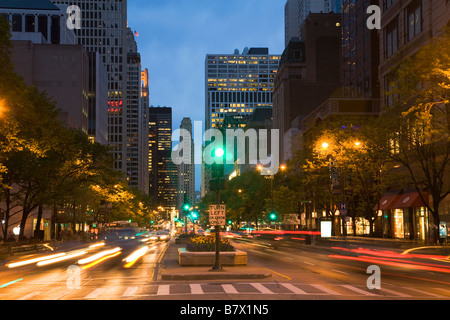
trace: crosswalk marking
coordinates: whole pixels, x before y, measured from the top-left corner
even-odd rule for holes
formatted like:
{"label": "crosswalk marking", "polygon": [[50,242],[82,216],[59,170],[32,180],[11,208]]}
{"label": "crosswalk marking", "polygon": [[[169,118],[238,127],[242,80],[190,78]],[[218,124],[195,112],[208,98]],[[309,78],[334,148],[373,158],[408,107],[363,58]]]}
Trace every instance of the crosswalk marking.
{"label": "crosswalk marking", "polygon": [[442,288],[435,288],[436,290],[440,290],[446,292],[448,294],[450,294],[450,290]]}
{"label": "crosswalk marking", "polygon": [[251,285],[259,291],[264,294],[274,294],[274,292],[273,292],[264,286],[260,283],[251,283]]}
{"label": "crosswalk marking", "polygon": [[103,288],[98,288],[96,289],[84,298],[87,299],[94,299],[96,298],[104,292],[106,290]]}
{"label": "crosswalk marking", "polygon": [[[450,290],[443,288],[428,288],[419,289],[408,287],[403,287],[383,288],[378,290],[370,291],[363,286],[359,286],[346,284],[316,284],[300,283],[278,282],[274,283],[270,282],[244,282],[236,283],[220,284],[214,294],[249,294],[248,290],[243,289],[242,285],[252,286],[254,294],[265,295],[272,295],[277,294],[282,295],[315,296],[325,295],[338,296],[355,296],[380,298],[385,297],[409,298],[414,297],[450,299]],[[205,289],[209,285],[206,283],[201,283],[187,284],[178,283],[176,284],[163,284],[144,286],[137,285],[113,287],[104,287],[92,288],[90,293],[87,292],[80,296],[84,292],[79,290],[63,290],[57,289],[45,291],[43,290],[38,290],[23,294],[18,300],[25,300],[36,299],[38,296],[47,299],[57,300],[64,299],[70,295],[72,299],[97,299],[105,297],[113,297],[132,298],[136,296],[139,289],[141,288],[143,293],[139,297],[146,296],[193,295],[205,295]],[[0,300],[5,299],[8,295],[2,294]],[[272,288],[276,284],[279,290]]]}
{"label": "crosswalk marking", "polygon": [[37,291],[35,292],[33,292],[18,299],[19,300],[26,300],[30,299],[35,296],[40,294],[42,292]]}
{"label": "crosswalk marking", "polygon": [[338,292],[323,286],[318,284],[312,284],[310,285],[326,293],[333,295],[340,295],[342,294]]}
{"label": "crosswalk marking", "polygon": [[360,289],[351,285],[342,285],[342,287],[344,287],[352,291],[368,296],[377,296],[376,294],[369,292],[365,290]]}
{"label": "crosswalk marking", "polygon": [[200,284],[190,284],[191,294],[204,294],[203,290]]}
{"label": "crosswalk marking", "polygon": [[230,294],[237,294],[239,293],[233,285],[229,284],[223,284],[222,287],[225,292],[225,293]]}
{"label": "crosswalk marking", "polygon": [[421,294],[422,294],[438,298],[443,298],[443,296],[436,294],[420,290],[421,289],[411,288],[405,288],[416,292],[417,292]]}
{"label": "crosswalk marking", "polygon": [[135,295],[138,289],[138,287],[128,287],[122,296],[123,297],[131,297]]}
{"label": "crosswalk marking", "polygon": [[408,298],[406,297],[411,297],[410,295],[399,292],[392,290],[384,288],[382,288],[381,291],[386,292],[392,294],[396,296],[403,297]]}
{"label": "crosswalk marking", "polygon": [[300,294],[302,295],[307,294],[306,292],[298,288],[291,284],[287,283],[281,283],[282,287],[283,286],[294,293],[295,294]]}
{"label": "crosswalk marking", "polygon": [[170,285],[160,285],[158,288],[157,295],[169,295],[170,293]]}

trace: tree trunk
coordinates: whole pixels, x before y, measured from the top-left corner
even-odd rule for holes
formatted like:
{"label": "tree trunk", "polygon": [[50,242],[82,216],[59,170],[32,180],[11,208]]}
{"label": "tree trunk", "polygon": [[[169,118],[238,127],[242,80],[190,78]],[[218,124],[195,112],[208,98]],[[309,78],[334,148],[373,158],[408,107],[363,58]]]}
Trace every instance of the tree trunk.
{"label": "tree trunk", "polygon": [[41,223],[43,212],[43,205],[39,205],[38,208],[37,220],[34,232],[34,236],[40,240],[41,240],[41,227],[40,229]]}

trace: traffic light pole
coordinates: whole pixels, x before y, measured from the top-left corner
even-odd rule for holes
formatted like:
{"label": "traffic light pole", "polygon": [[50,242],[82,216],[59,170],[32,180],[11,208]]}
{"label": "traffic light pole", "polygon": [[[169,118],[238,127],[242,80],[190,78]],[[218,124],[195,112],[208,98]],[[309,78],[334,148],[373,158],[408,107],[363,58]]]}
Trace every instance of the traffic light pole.
{"label": "traffic light pole", "polygon": [[[211,270],[209,271],[223,271],[223,270],[220,264],[220,226],[216,225],[215,228],[215,263]],[[220,190],[216,190],[216,203],[220,205]]]}

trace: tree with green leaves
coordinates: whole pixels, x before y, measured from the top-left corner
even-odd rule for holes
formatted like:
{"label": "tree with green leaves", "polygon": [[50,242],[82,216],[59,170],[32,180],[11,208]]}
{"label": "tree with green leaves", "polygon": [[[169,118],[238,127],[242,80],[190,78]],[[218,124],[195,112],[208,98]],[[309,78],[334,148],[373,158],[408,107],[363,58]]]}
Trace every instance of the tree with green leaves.
{"label": "tree with green leaves", "polygon": [[[442,36],[432,39],[429,44],[423,47],[414,55],[402,61],[394,73],[395,77],[391,85],[392,90],[388,94],[394,102],[382,116],[383,126],[388,129],[384,140],[389,142],[387,146],[387,153],[394,162],[406,170],[409,176],[410,186],[416,190],[431,214],[434,222],[433,231],[434,241],[438,239],[438,228],[440,221],[440,204],[450,193],[450,69],[450,29],[447,28]],[[426,194],[430,194],[431,202],[426,198]]]}

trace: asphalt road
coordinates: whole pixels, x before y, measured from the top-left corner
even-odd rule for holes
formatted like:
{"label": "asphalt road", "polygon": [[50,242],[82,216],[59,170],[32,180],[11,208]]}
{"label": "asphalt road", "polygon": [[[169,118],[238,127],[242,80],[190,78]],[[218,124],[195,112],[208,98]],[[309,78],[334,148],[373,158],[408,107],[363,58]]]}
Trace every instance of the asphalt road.
{"label": "asphalt road", "polygon": [[[159,264],[169,242],[140,242],[135,239],[109,241],[94,247],[90,244],[69,245],[62,249],[19,258],[9,262],[9,266],[0,266],[0,300],[198,300],[240,301],[256,300],[450,300],[450,262],[448,257],[435,253],[431,255],[421,249],[406,253],[398,250],[353,246],[342,248],[338,245],[331,247],[279,245],[275,248],[260,241],[235,241],[236,247],[247,252],[249,264],[271,269],[272,278],[256,280],[162,281],[158,277]],[[62,254],[59,258],[69,259],[45,265],[50,259],[39,262],[32,260],[44,256]],[[137,252],[143,255],[130,267],[124,259]],[[16,265],[12,263],[30,261],[25,265]]]}

